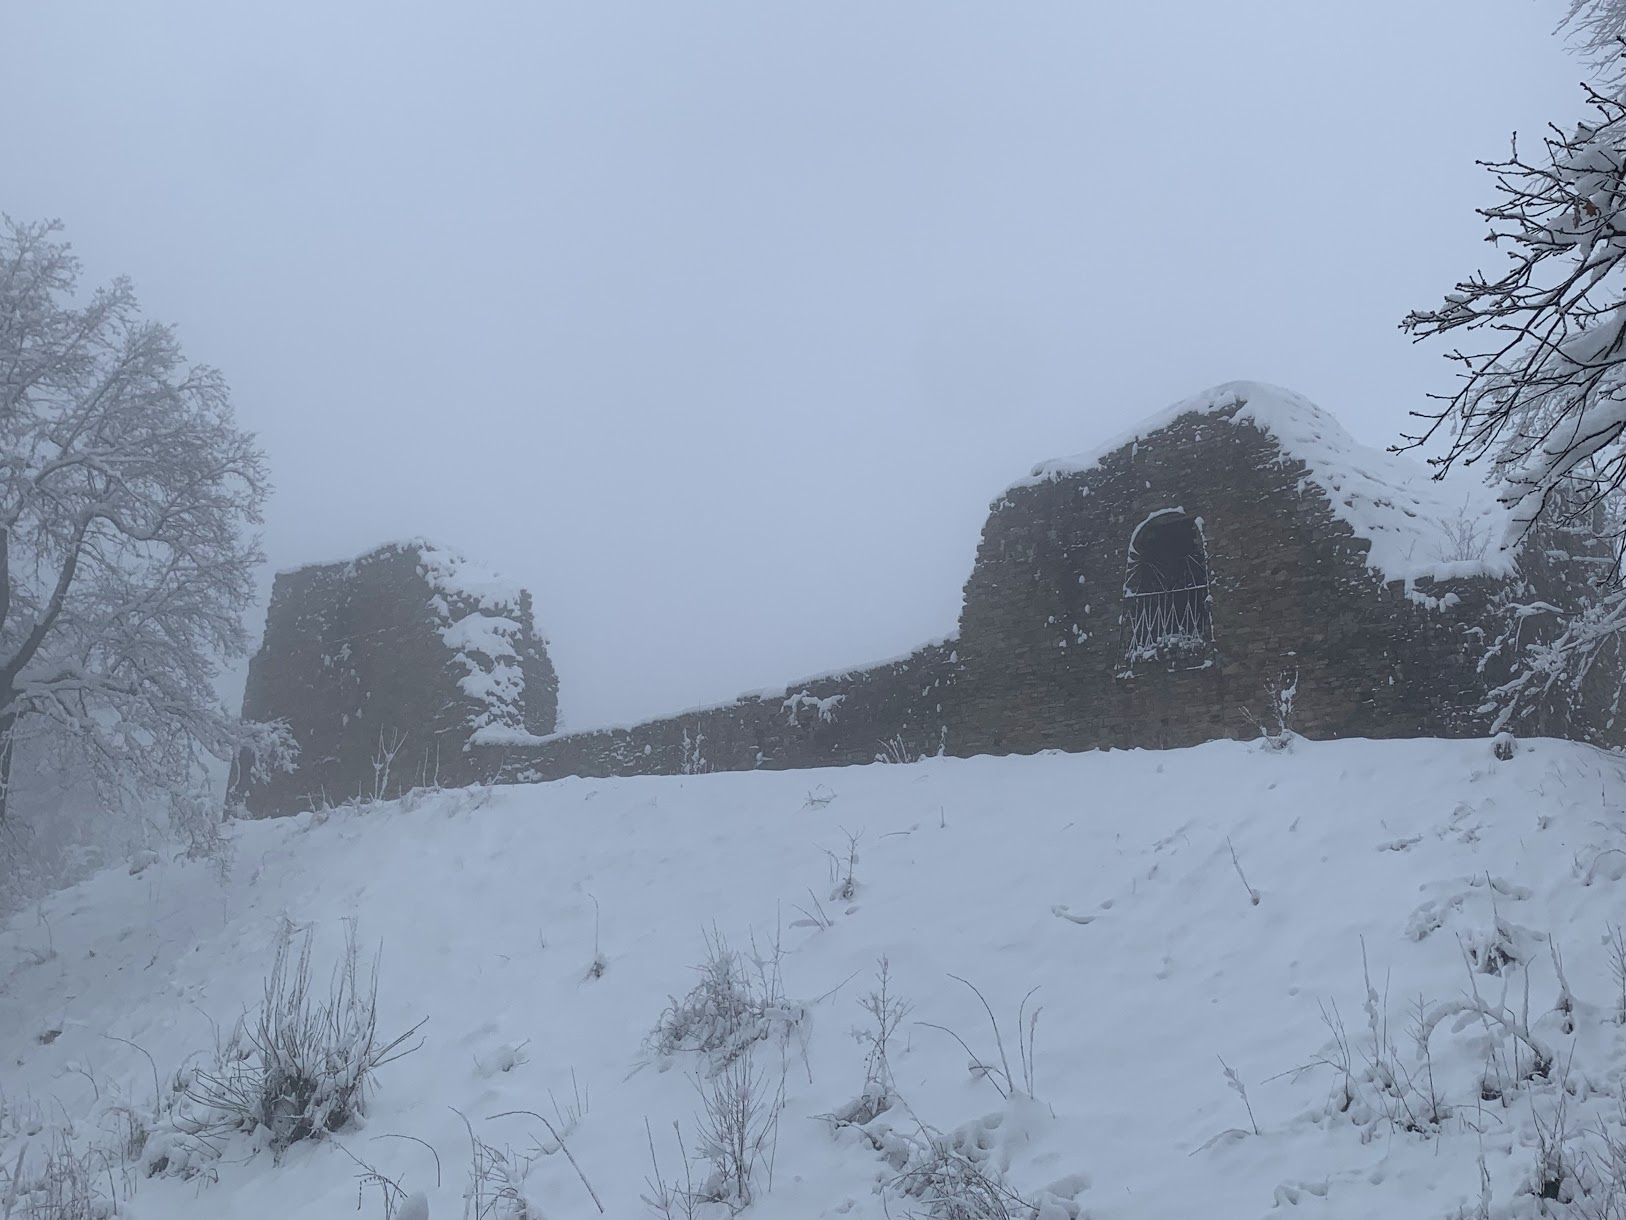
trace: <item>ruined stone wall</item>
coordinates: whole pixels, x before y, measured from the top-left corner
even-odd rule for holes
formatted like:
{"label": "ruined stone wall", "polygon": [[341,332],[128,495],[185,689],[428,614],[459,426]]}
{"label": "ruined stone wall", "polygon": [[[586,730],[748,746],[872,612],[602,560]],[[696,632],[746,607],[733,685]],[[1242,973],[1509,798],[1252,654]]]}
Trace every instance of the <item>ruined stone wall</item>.
{"label": "ruined stone wall", "polygon": [[[1603,554],[1594,538],[1550,529],[1526,542],[1517,578],[1387,581],[1365,562],[1371,545],[1340,518],[1304,464],[1238,412],[1238,405],[1192,411],[1082,468],[1015,486],[992,506],[965,591],[959,635],[901,659],[633,726],[553,735],[558,684],[532,621],[529,594],[466,579],[456,558],[422,544],[386,547],[351,563],[306,568],[277,577],[264,645],[251,665],[244,713],[253,719],[287,718],[304,751],[298,771],[246,789],[250,812],[285,813],[373,792],[378,745],[404,733],[388,792],[421,783],[525,782],[558,778],[850,765],[931,755],[1182,746],[1274,730],[1270,688],[1294,685],[1292,730],[1311,738],[1478,735],[1491,725],[1486,691],[1506,678],[1516,645],[1544,629],[1519,611],[1529,603],[1582,604]],[[1206,559],[1212,636],[1186,649],[1129,650],[1124,625],[1128,548],[1138,527],[1168,509],[1198,520]],[[1544,700],[1518,730],[1621,745],[1626,724],[1616,725],[1623,661],[1617,648],[1579,690]],[[1447,552],[1496,540],[1452,537],[1445,522],[1427,561],[1474,558]],[[1498,652],[1492,645],[1513,624],[1520,634]]]}
{"label": "ruined stone wall", "polygon": [[[1310,737],[1460,735],[1479,730],[1480,681],[1474,671],[1475,632],[1496,581],[1462,581],[1420,593],[1385,583],[1364,564],[1368,543],[1334,515],[1324,493],[1306,481],[1306,469],[1257,428],[1230,421],[1235,410],[1182,416],[1165,429],[1116,450],[1088,471],[1014,488],[993,506],[966,591],[959,646],[963,668],[952,720],[955,753],[1185,746],[1217,738],[1257,736],[1248,714],[1269,722],[1267,686],[1297,674],[1294,728]],[[1171,507],[1202,519],[1212,600],[1212,644],[1198,652],[1159,660],[1127,660],[1122,623],[1128,542],[1140,522]],[[1428,608],[1418,602],[1427,595],[1448,603]]]}
{"label": "ruined stone wall", "polygon": [[[286,720],[300,748],[297,768],[255,782],[240,768],[233,793],[253,815],[285,814],[374,792],[380,750],[398,746],[385,789],[392,795],[420,783],[466,784],[480,777],[477,760],[465,746],[498,713],[510,732],[550,733],[556,720],[557,679],[532,621],[529,595],[519,591],[494,595],[471,582],[467,588],[437,575],[451,560],[419,543],[388,545],[352,561],[310,566],[276,575],[263,643],[250,662],[242,712],[248,720]],[[466,647],[448,646],[448,629],[461,624],[465,627]]]}
{"label": "ruined stone wall", "polygon": [[489,775],[519,782],[560,777],[692,773],[717,770],[784,769],[871,763],[879,756],[911,761],[949,749],[948,711],[959,666],[952,642],[925,646],[906,658],[859,670],[821,676],[779,691],[748,695],[730,704],[696,710],[630,727],[562,734],[538,745],[480,751],[479,767]]}

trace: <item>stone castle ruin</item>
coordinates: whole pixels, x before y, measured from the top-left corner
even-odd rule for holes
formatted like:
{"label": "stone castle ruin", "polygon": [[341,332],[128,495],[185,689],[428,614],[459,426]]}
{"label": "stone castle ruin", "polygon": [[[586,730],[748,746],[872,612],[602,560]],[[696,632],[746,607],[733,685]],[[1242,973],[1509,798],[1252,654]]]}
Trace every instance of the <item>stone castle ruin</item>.
{"label": "stone castle ruin", "polygon": [[[286,814],[360,795],[393,795],[417,785],[841,765],[952,755],[1195,745],[1212,739],[1256,737],[1290,698],[1293,730],[1311,738],[1481,735],[1491,725],[1487,694],[1504,673],[1486,659],[1515,602],[1577,605],[1606,550],[1592,536],[1529,537],[1516,555],[1501,548],[1506,512],[1485,486],[1448,487],[1411,462],[1357,445],[1330,416],[1296,394],[1257,383],[1230,383],[1180,403],[1099,451],[1041,465],[993,502],[965,591],[957,635],[901,658],[627,728],[554,734],[558,685],[526,593],[425,542],[390,545],[357,559],[277,575],[263,645],[250,666],[244,716],[287,721],[301,749],[297,770],[238,787],[252,815]],[[1554,699],[1527,730],[1607,744],[1619,742],[1606,698]],[[1619,675],[1597,673],[1597,689],[1612,689]]]}

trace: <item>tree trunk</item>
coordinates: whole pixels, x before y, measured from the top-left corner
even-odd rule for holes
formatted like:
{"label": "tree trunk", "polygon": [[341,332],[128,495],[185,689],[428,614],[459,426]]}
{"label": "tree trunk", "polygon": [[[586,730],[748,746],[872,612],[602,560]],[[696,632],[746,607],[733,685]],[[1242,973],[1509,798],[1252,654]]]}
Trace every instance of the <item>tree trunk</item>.
{"label": "tree trunk", "polygon": [[9,787],[12,770],[14,731],[17,721],[15,709],[0,710],[0,825],[4,824],[7,815]]}

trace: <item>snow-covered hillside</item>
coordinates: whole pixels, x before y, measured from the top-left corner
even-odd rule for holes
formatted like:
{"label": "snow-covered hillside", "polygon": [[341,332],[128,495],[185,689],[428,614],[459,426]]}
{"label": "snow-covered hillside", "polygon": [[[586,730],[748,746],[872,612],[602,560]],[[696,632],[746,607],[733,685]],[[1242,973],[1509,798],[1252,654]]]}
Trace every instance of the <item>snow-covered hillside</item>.
{"label": "snow-covered hillside", "polygon": [[[223,884],[208,866],[164,859],[103,873],[12,922],[0,939],[0,1214],[15,1170],[36,1184],[49,1149],[75,1148],[123,1215],[171,1220],[340,1217],[386,1215],[384,1191],[361,1163],[400,1183],[394,1215],[465,1216],[474,1134],[501,1155],[531,1217],[592,1217],[623,1217],[650,1216],[651,1144],[668,1187],[685,1183],[678,1133],[704,1186],[709,1070],[741,1047],[757,1080],[765,1128],[751,1218],[1034,1215],[1034,1210],[932,1212],[925,1174],[957,1174],[963,1205],[998,1181],[1047,1218],[1537,1215],[1541,1197],[1608,1177],[1609,1143],[1620,1149],[1626,998],[1610,927],[1626,918],[1626,770],[1616,758],[1562,742],[1530,742],[1500,763],[1485,742],[1300,743],[1284,754],[1230,742],[1181,751],[952,760],[840,770],[589,781],[425,796],[415,801],[236,827],[236,860]],[[315,992],[322,995],[353,918],[367,955],[379,944],[378,1025],[385,1040],[420,1023],[420,1048],[380,1068],[364,1120],[274,1157],[262,1133],[187,1143],[185,1120],[236,1020],[258,1004],[284,919],[313,928]],[[744,1036],[719,1019],[715,1053],[660,1053],[659,1022],[678,1044],[700,1027],[675,1021],[720,940],[749,957],[734,989],[751,1012]],[[896,1026],[883,1070],[875,1064],[871,997],[882,957]],[[488,1216],[522,1215],[487,1173]],[[882,1090],[893,1104],[865,1123]],[[1434,1027],[1421,1056],[1418,1019]]]}

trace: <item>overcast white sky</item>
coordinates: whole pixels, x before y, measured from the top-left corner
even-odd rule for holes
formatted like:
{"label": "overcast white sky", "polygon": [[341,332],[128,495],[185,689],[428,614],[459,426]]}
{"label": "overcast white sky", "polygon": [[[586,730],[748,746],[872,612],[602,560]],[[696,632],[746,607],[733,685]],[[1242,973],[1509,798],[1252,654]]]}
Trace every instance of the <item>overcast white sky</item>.
{"label": "overcast white sky", "polygon": [[7,120],[0,124],[0,208],[22,218],[61,217],[92,278],[130,273],[150,315],[178,324],[190,356],[225,369],[244,422],[262,437],[277,481],[264,538],[274,568],[352,554],[389,539],[423,533],[484,559],[532,587],[560,671],[567,724],[635,719],[891,654],[952,630],[989,499],[1039,459],[1088,447],[1177,398],[1232,377],[1278,381],[1315,399],[1367,443],[1388,444],[1426,392],[1450,386],[1436,350],[1412,348],[1395,323],[1494,256],[1471,209],[1490,198],[1473,158],[1505,153],[1509,133],[1579,116],[1581,67],[1551,35],[1559,0],[1190,0],[694,2],[463,3],[0,0]]}

